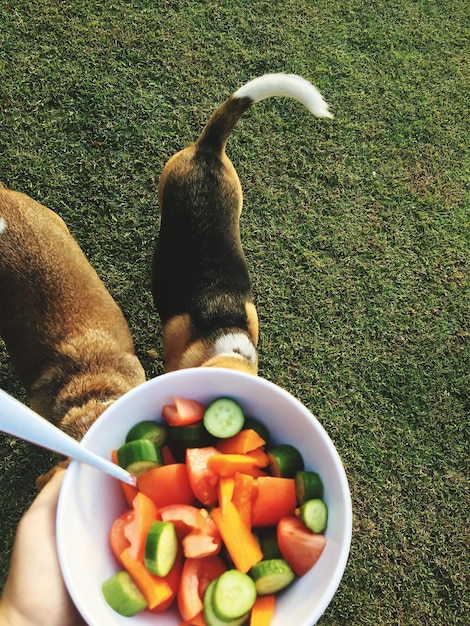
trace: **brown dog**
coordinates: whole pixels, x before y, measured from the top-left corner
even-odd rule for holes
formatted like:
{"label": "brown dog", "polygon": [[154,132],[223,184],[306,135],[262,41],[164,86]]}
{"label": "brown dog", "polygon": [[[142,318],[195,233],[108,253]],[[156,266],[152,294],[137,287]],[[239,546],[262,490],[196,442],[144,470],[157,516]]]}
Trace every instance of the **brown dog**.
{"label": "brown dog", "polygon": [[32,409],[76,439],[80,439],[94,421],[110,403],[145,380],[144,370],[136,356],[130,332],[121,311],[88,261],[61,218],[52,211],[23,194],[8,190],[0,185],[0,332],[19,377],[23,383]]}
{"label": "brown dog", "polygon": [[272,96],[286,96],[299,100],[317,117],[332,117],[320,93],[307,81],[296,75],[268,74],[249,82],[236,92],[213,114],[196,143],[177,153],[165,165],[159,183],[159,193],[161,220],[159,237],[153,259],[152,274],[153,297],[163,325],[164,359],[167,370],[201,366],[218,366],[257,374],[258,317],[252,298],[249,276],[239,234],[239,218],[242,207],[242,190],[238,176],[225,151],[226,141],[240,118],[253,103]]}

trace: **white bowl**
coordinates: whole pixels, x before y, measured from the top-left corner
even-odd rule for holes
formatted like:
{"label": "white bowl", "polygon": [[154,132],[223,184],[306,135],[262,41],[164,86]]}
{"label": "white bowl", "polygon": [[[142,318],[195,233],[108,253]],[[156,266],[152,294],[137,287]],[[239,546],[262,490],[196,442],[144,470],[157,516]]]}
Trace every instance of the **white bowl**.
{"label": "white bowl", "polygon": [[[140,420],[160,418],[161,406],[171,402],[174,395],[208,402],[218,396],[231,396],[239,401],[247,414],[258,417],[269,427],[274,442],[295,444],[304,457],[306,468],[318,471],[323,480],[325,498],[329,511],[326,546],[319,560],[312,569],[281,594],[277,602],[272,626],[311,626],[316,623],[328,606],[340,583],[349,554],[352,526],[351,499],[347,480],[341,460],[331,440],[321,425],[303,405],[285,390],[262,378],[224,369],[199,368],[176,371],[154,378],[127,393],[107,409],[83,438],[83,445],[108,459],[111,449],[121,446],[129,429]],[[120,616],[107,605],[101,594],[101,584],[119,569],[109,547],[108,536],[112,522],[126,507],[118,482],[100,471],[74,461],[67,470],[60,496],[57,517],[57,542],[60,562],[66,585],[73,600],[86,622],[91,626],[178,626],[181,620],[176,609],[157,615],[144,612],[130,618]]]}

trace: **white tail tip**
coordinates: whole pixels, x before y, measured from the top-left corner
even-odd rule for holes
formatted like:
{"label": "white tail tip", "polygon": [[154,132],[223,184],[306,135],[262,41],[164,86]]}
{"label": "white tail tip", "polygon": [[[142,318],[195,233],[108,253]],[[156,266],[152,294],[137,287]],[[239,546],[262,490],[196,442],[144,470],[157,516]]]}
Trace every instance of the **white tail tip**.
{"label": "white tail tip", "polygon": [[333,118],[333,114],[329,111],[328,105],[323,98],[319,91],[307,80],[295,74],[274,73],[272,74],[266,74],[247,83],[239,89],[233,94],[234,98],[242,98],[246,97],[255,102],[271,97],[282,96],[292,98],[300,102],[313,114],[318,117]]}

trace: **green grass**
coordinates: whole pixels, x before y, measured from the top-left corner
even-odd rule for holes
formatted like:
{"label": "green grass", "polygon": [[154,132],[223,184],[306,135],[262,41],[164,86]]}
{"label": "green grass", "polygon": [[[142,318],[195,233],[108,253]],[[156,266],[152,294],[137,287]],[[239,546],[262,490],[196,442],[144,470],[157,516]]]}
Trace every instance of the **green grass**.
{"label": "green grass", "polygon": [[[195,139],[212,110],[245,81],[268,71],[296,72],[317,84],[336,115],[334,122],[315,120],[296,102],[274,99],[254,106],[229,140],[229,153],[241,177],[245,198],[242,231],[260,318],[260,374],[292,391],[317,415],[337,445],[350,482],[354,509],[354,532],[350,558],[340,589],[321,621],[322,625],[465,624],[470,607],[468,597],[469,327],[469,234],[468,43],[470,11],[466,0],[327,1],[289,0],[278,2],[231,0],[160,2],[21,0],[0,5],[0,180],[55,209],[64,219],[126,315],[149,378],[163,372],[161,360],[152,362],[145,352],[151,347],[161,351],[160,328],[149,293],[149,270],[157,223],[157,181],[166,158]],[[34,494],[34,478],[52,464],[52,455],[4,436],[0,438],[0,583],[5,577],[15,525]],[[22,399],[22,390],[3,350],[0,354],[0,386]]]}

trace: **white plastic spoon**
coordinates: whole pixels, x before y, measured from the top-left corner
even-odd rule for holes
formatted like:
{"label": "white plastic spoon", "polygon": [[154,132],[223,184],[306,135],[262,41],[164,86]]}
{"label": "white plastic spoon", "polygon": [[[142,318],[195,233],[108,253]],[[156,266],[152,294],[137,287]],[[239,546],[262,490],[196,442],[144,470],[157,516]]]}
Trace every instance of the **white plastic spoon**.
{"label": "white plastic spoon", "polygon": [[4,391],[0,389],[0,430],[6,433],[92,466],[130,485],[136,485],[136,478],[124,469],[85,448],[72,438]]}

